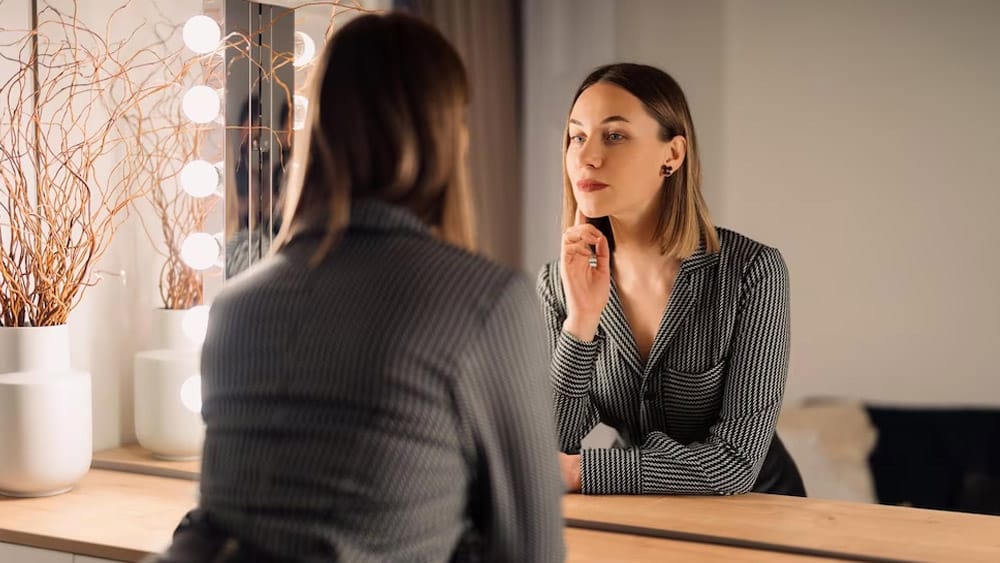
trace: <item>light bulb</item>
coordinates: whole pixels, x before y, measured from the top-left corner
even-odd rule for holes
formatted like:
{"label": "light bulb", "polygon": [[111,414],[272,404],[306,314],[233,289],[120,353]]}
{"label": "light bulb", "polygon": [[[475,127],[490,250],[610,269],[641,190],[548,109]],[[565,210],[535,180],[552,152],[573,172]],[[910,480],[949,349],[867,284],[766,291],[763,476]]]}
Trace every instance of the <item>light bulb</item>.
{"label": "light bulb", "polygon": [[308,99],[304,96],[297,94],[293,95],[293,130],[302,130],[305,126],[308,109]]}
{"label": "light bulb", "polygon": [[209,162],[202,160],[195,160],[188,163],[183,167],[180,177],[181,185],[185,192],[196,198],[204,198],[216,193],[221,181],[219,170]]}
{"label": "light bulb", "polygon": [[315,43],[309,35],[297,30],[294,34],[294,51],[293,66],[297,68],[309,64],[315,56],[316,48]]}
{"label": "light bulb", "polygon": [[221,253],[221,249],[219,243],[211,234],[200,232],[190,234],[186,237],[181,246],[181,258],[188,266],[196,270],[205,270],[215,265]]}
{"label": "light bulb", "polygon": [[185,45],[192,51],[199,54],[207,54],[217,49],[221,39],[221,31],[218,24],[214,20],[207,16],[203,15],[197,15],[188,19],[183,28],[182,34]]}
{"label": "light bulb", "polygon": [[180,387],[180,399],[182,404],[191,412],[196,414],[201,412],[202,403],[201,388],[201,378],[200,374],[189,376]]}
{"label": "light bulb", "polygon": [[207,330],[209,315],[209,307],[205,305],[199,305],[186,310],[182,319],[181,325],[182,331],[186,338],[193,343],[201,345],[204,341]]}
{"label": "light bulb", "polygon": [[219,115],[221,107],[221,100],[217,91],[207,86],[201,85],[190,88],[184,95],[182,101],[182,109],[184,113],[191,121],[201,124],[207,123],[213,120]]}

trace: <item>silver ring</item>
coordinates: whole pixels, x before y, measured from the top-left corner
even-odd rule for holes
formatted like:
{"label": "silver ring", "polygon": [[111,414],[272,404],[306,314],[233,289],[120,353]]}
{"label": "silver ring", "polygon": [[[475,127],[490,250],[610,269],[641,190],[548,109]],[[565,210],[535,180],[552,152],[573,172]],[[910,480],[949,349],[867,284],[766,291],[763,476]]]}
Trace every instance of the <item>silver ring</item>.
{"label": "silver ring", "polygon": [[591,255],[588,260],[589,267],[593,269],[596,268],[598,264],[596,255]]}

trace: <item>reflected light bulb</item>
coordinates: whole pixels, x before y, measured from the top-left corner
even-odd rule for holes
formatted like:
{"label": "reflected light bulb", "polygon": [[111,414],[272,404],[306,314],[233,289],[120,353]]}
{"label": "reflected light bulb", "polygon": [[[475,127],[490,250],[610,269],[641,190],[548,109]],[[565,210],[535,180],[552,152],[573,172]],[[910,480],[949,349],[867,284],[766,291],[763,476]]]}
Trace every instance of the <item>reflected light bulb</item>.
{"label": "reflected light bulb", "polygon": [[205,305],[199,305],[186,310],[182,319],[181,327],[185,337],[195,344],[201,345],[204,341],[207,330],[209,315],[209,307]]}
{"label": "reflected light bulb", "polygon": [[211,122],[219,115],[221,107],[221,100],[217,91],[207,86],[201,85],[190,88],[184,95],[182,101],[182,108],[183,112],[191,121],[201,124]]}
{"label": "reflected light bulb", "polygon": [[308,110],[308,99],[304,96],[297,94],[293,95],[293,130],[302,130],[305,126]]}
{"label": "reflected light bulb", "polygon": [[316,48],[315,43],[309,35],[300,31],[296,31],[294,35],[294,51],[293,66],[297,68],[302,67],[310,63],[315,56]]}
{"label": "reflected light bulb", "polygon": [[201,378],[200,374],[189,376],[180,387],[180,399],[185,408],[194,413],[200,413],[202,405],[201,388]]}
{"label": "reflected light bulb", "polygon": [[185,45],[192,51],[199,54],[207,54],[217,49],[221,39],[221,31],[218,24],[214,20],[207,16],[203,15],[196,15],[187,20],[183,28],[182,34]]}
{"label": "reflected light bulb", "polygon": [[181,258],[188,266],[196,270],[205,270],[215,265],[221,253],[221,248],[216,238],[210,234],[201,232],[197,232],[189,235],[185,238],[181,246]]}
{"label": "reflected light bulb", "polygon": [[219,171],[215,166],[208,162],[203,160],[195,160],[188,163],[183,167],[180,177],[181,185],[185,192],[195,198],[203,198],[215,194],[221,182]]}

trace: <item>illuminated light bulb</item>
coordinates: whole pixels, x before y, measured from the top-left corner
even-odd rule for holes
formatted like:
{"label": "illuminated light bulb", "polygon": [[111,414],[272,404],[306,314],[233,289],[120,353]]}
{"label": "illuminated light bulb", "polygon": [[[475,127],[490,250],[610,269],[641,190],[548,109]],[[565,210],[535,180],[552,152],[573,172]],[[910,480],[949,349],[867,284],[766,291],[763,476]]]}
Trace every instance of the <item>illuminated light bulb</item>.
{"label": "illuminated light bulb", "polygon": [[201,386],[201,378],[200,374],[189,376],[180,387],[180,399],[185,408],[194,413],[200,413],[202,405]]}
{"label": "illuminated light bulb", "polygon": [[186,237],[181,246],[181,258],[188,266],[196,270],[204,270],[210,268],[216,264],[221,253],[221,248],[216,238],[210,234],[201,232],[191,234]]}
{"label": "illuminated light bulb", "polygon": [[209,315],[209,307],[205,305],[200,305],[188,309],[184,314],[181,325],[182,331],[186,338],[193,343],[201,345],[204,341],[207,330]]}
{"label": "illuminated light bulb", "polygon": [[183,112],[191,121],[201,124],[207,123],[213,121],[220,114],[221,104],[221,100],[217,91],[207,86],[199,85],[191,88],[184,94],[182,101],[182,108]]}
{"label": "illuminated light bulb", "polygon": [[218,48],[221,38],[221,31],[219,26],[214,20],[207,16],[203,15],[196,15],[187,20],[183,28],[182,34],[185,45],[192,51],[199,54],[206,54],[214,51]]}
{"label": "illuminated light bulb", "polygon": [[308,110],[308,99],[304,96],[297,94],[293,95],[293,130],[302,130],[305,126]]}
{"label": "illuminated light bulb", "polygon": [[302,67],[310,63],[315,56],[316,50],[315,41],[307,34],[297,30],[294,35],[294,51],[293,66],[297,68]]}
{"label": "illuminated light bulb", "polygon": [[220,171],[217,167],[206,161],[202,160],[195,160],[188,163],[183,167],[180,177],[181,185],[185,192],[195,198],[202,198],[207,197],[216,193],[220,185],[221,181]]}

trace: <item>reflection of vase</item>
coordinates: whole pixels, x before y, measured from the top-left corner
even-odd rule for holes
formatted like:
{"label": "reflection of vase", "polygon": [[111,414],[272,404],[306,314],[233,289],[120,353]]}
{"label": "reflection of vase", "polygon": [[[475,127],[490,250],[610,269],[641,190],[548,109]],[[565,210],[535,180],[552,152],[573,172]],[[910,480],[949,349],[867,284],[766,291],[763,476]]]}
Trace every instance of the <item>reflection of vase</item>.
{"label": "reflection of vase", "polygon": [[171,460],[195,459],[200,456],[205,433],[200,411],[200,342],[186,335],[185,320],[191,313],[186,310],[171,310],[159,309],[154,312],[153,349],[136,353],[134,367],[134,404],[136,436],[140,445],[152,452],[155,457]]}
{"label": "reflection of vase", "polygon": [[92,451],[91,386],[90,374],[69,369],[69,334],[66,325],[49,327],[0,327],[0,493],[12,496],[46,496],[69,491],[89,469]]}

